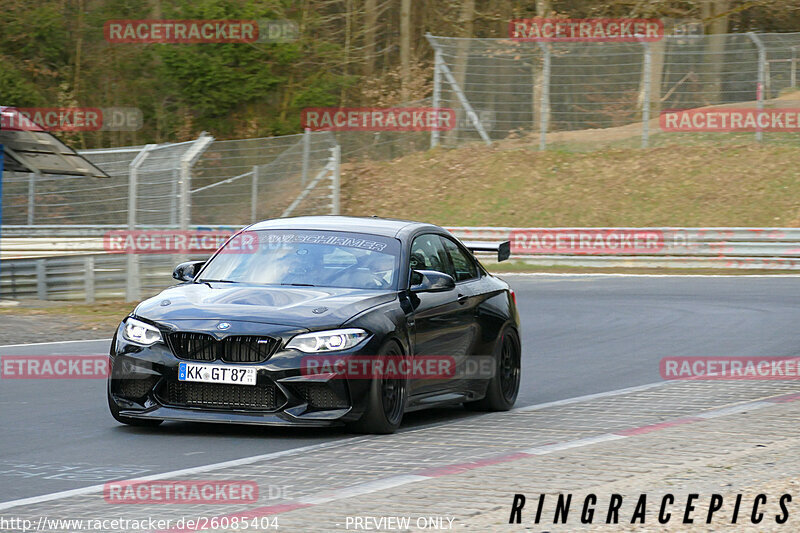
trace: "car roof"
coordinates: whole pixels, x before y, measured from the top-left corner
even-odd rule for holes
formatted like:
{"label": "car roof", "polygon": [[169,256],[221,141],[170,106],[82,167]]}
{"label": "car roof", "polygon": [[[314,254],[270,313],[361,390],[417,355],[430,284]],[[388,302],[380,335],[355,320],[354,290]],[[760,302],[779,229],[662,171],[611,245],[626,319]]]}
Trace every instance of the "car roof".
{"label": "car roof", "polygon": [[426,229],[437,232],[447,232],[440,227],[425,223],[403,220],[374,217],[354,217],[329,215],[330,216],[309,216],[273,219],[256,223],[248,227],[247,230],[285,229],[300,230],[321,230],[353,232],[400,238],[418,229]]}

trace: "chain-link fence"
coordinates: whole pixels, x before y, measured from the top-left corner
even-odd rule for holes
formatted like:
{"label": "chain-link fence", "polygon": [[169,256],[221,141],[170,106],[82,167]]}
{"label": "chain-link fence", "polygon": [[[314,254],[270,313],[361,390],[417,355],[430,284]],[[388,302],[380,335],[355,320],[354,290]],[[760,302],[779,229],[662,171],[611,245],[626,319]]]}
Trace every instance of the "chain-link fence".
{"label": "chain-link fence", "polygon": [[[800,33],[774,34],[748,34],[669,36],[657,42],[530,42],[508,39],[470,39],[427,36],[435,51],[433,106],[455,108],[458,118],[457,126],[453,131],[431,134],[431,145],[453,146],[470,141],[491,142],[508,138],[525,138],[542,149],[551,144],[580,150],[610,143],[634,146],[693,138],[682,133],[666,133],[659,129],[659,113],[669,109],[688,109],[720,105],[748,107],[790,107],[799,100],[783,94],[788,89],[796,89]],[[787,138],[784,133],[767,134],[776,140]],[[746,134],[729,134],[736,139]]]}
{"label": "chain-link fence", "polygon": [[[103,254],[108,232],[114,229],[147,230],[179,229],[197,231],[213,225],[231,229],[264,219],[285,216],[339,213],[339,182],[340,148],[331,132],[310,132],[286,137],[217,141],[205,134],[189,142],[82,151],[85,157],[109,174],[109,179],[92,179],[50,175],[5,173],[3,202],[4,226],[30,244],[30,254],[16,246],[2,249],[3,268],[0,272],[0,296],[71,299],[83,295],[88,302],[97,297],[123,297],[130,302],[157,292],[172,283],[170,272],[178,261],[207,257],[208,253],[151,253]],[[62,235],[67,227],[79,234],[45,244],[29,238]],[[39,258],[43,247],[46,258]]]}
{"label": "chain-link fence", "polygon": [[[437,145],[452,147],[471,142],[516,142],[533,147],[584,150],[607,147],[635,147],[677,142],[744,140],[797,143],[796,134],[772,132],[736,133],[669,132],[661,129],[659,119],[662,111],[720,106],[749,108],[800,107],[797,79],[800,33],[774,34],[748,34],[668,36],[657,42],[524,42],[511,39],[468,39],[427,36],[435,52],[432,96],[406,106],[453,108],[456,113],[455,127],[451,131],[431,132],[385,131],[310,132],[282,137],[217,141],[207,135],[182,143],[89,150],[80,152],[111,177],[105,180],[6,172],[4,177],[3,224],[17,226],[19,238],[27,238],[26,228],[37,228],[37,235],[54,235],[65,227],[89,230],[94,237],[111,228],[146,229],[166,228],[185,229],[221,226],[232,228],[267,218],[312,214],[338,214],[340,162],[393,159]],[[85,286],[106,294],[125,294],[128,300],[158,290],[170,282],[168,272],[179,257],[170,254],[130,255],[126,258],[99,259],[87,266],[75,257],[62,265],[58,256],[52,266],[53,275],[68,274],[72,298]],[[0,294],[67,295],[66,291],[48,284],[52,267],[40,256],[31,256],[2,270]],[[127,280],[124,291],[109,276]],[[57,287],[67,287],[67,280],[58,277]]]}
{"label": "chain-link fence", "polygon": [[330,132],[311,132],[283,137],[217,141],[206,135],[189,142],[80,151],[82,155],[108,173],[110,179],[88,179],[71,176],[56,176],[7,172],[4,176],[3,224],[14,226],[58,226],[65,225],[151,227],[185,227],[201,224],[245,225],[258,220],[282,216],[302,193],[303,197],[291,211],[291,215],[337,213],[338,184],[334,183],[334,168],[338,168],[336,140]]}

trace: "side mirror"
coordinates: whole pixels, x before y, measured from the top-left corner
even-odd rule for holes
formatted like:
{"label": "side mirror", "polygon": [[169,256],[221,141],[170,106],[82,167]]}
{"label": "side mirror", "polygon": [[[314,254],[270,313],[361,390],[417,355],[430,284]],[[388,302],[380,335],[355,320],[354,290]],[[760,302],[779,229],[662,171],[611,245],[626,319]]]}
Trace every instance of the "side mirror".
{"label": "side mirror", "polygon": [[176,266],[173,272],[172,277],[177,280],[182,281],[192,281],[196,275],[205,263],[205,261],[191,261],[182,263]]}
{"label": "side mirror", "polygon": [[442,292],[455,289],[455,280],[449,275],[437,271],[427,270],[412,270],[412,284],[410,288],[411,292],[415,293],[424,292]]}

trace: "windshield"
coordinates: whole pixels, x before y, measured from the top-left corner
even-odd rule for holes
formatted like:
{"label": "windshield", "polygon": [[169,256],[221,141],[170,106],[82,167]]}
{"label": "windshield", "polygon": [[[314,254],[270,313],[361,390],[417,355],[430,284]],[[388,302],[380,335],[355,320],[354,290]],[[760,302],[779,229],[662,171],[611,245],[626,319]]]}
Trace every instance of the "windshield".
{"label": "windshield", "polygon": [[236,245],[230,242],[208,264],[197,281],[204,282],[212,281],[274,285],[332,287],[363,289],[390,289],[395,287],[397,266],[399,261],[400,243],[396,239],[372,235],[332,231],[302,230],[266,230],[246,232],[255,239],[256,244],[246,252],[225,250]]}

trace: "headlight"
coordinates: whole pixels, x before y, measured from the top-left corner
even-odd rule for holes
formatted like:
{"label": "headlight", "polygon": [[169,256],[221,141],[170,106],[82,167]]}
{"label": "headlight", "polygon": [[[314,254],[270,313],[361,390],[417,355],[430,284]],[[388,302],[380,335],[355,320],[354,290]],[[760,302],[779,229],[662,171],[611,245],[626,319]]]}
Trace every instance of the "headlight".
{"label": "headlight", "polygon": [[123,336],[126,340],[142,345],[148,346],[163,340],[160,332],[156,327],[130,317],[124,321]]}
{"label": "headlight", "polygon": [[297,335],[291,339],[286,348],[293,348],[306,353],[337,351],[352,348],[370,335],[366,331],[356,328],[350,328],[348,329],[330,330]]}

